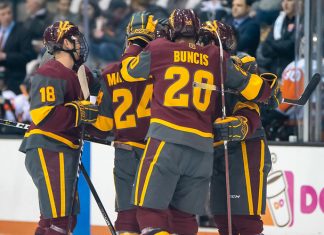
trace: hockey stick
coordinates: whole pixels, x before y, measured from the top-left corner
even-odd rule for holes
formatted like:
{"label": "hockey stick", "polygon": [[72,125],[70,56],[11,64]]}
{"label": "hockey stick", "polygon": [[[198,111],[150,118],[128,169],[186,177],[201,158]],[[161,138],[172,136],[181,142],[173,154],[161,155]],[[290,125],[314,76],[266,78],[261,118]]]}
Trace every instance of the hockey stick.
{"label": "hockey stick", "polygon": [[73,234],[71,232],[73,213],[73,211],[75,204],[75,203],[77,196],[77,191],[79,176],[80,168],[81,170],[82,160],[81,162],[82,157],[84,141],[85,125],[83,124],[81,124],[81,132],[80,143],[78,151],[78,164],[74,182],[73,181],[72,190],[72,195],[71,210],[69,215],[68,216],[68,222],[66,234],[67,235]]}
{"label": "hockey stick", "polygon": [[[81,168],[82,160],[83,148],[84,144],[85,128],[85,124],[83,123],[80,125],[81,129],[80,143],[78,151],[78,164],[75,178],[72,187],[72,195],[71,210],[68,219],[67,235],[71,235],[70,234],[72,227],[72,222],[74,205],[77,197],[77,192],[79,177],[79,173]],[[85,67],[83,63],[79,68],[77,72],[77,75],[79,82],[82,94],[83,94],[83,100],[87,100],[89,96],[89,90],[88,83],[85,71]]]}
{"label": "hockey stick", "polygon": [[[68,229],[67,234],[70,234],[70,231],[72,223],[72,219],[74,204],[76,198],[77,188],[79,176],[79,170],[81,170],[84,175],[92,194],[93,195],[98,206],[107,224],[108,228],[112,235],[117,235],[115,230],[103,205],[90,179],[90,178],[84,168],[81,161],[82,157],[83,148],[83,144],[85,128],[85,124],[81,124],[81,135],[80,139],[81,141],[79,149],[79,161],[76,178],[72,189],[72,194],[71,213],[68,220]],[[84,99],[88,99],[90,95],[87,78],[86,76],[85,67],[84,65],[81,65],[78,70],[77,74]]]}
{"label": "hockey stick", "polygon": [[[23,129],[27,130],[28,129],[30,125],[25,123],[16,122],[2,119],[0,119],[0,125],[16,128]],[[111,141],[101,139],[91,136],[87,134],[85,134],[84,139],[85,141],[102,144],[107,145],[112,145]]]}
{"label": "hockey stick", "polygon": [[306,103],[309,99],[311,95],[321,81],[321,76],[319,73],[315,73],[312,77],[310,81],[300,98],[296,100],[293,99],[283,98],[283,102],[286,103],[294,105],[297,105],[301,106],[306,104]]}
{"label": "hockey stick", "polygon": [[[321,80],[321,76],[319,73],[315,73],[312,77],[309,83],[299,99],[293,99],[283,98],[281,103],[288,103],[288,104],[301,106],[305,105],[316,88],[320,82]],[[205,83],[193,82],[193,86],[196,87],[203,89],[210,90],[218,92],[222,92],[219,88],[214,85]],[[228,89],[227,89],[223,92],[239,95],[239,92],[234,90]]]}
{"label": "hockey stick", "polygon": [[[225,169],[225,176],[227,207],[227,213],[228,231],[228,235],[232,235],[232,228],[231,207],[230,187],[229,168],[229,164],[228,145],[228,141],[224,140],[224,149]],[[226,119],[226,107],[225,98],[224,77],[223,68],[224,58],[224,54],[223,47],[218,31],[219,30],[215,30],[218,39],[220,50],[220,70],[221,86],[221,90],[222,110],[222,119]],[[215,24],[216,28],[217,29],[217,24],[216,26]]]}
{"label": "hockey stick", "polygon": [[105,220],[107,225],[109,229],[112,234],[112,235],[116,235],[116,232],[108,215],[93,185],[87,172],[85,168],[81,161],[80,168],[86,180],[94,198],[97,203],[102,215],[103,215],[104,219]]}
{"label": "hockey stick", "polygon": [[[79,175],[79,169],[80,169],[86,181],[95,200],[98,206],[100,211],[103,216],[108,228],[112,235],[117,235],[117,234],[107,213],[100,198],[99,197],[97,192],[85,168],[81,160],[81,158],[83,150],[83,144],[80,144],[79,160],[79,164],[78,166],[76,184],[78,183]],[[71,213],[70,218],[72,217],[73,210],[75,198],[76,198],[76,189],[77,185],[75,185],[74,194],[71,195],[74,195],[71,208]],[[69,219],[68,228],[68,233],[66,234],[70,235],[70,231],[72,220],[72,219]],[[82,125],[81,137],[82,135],[83,137],[85,129],[85,125]]]}
{"label": "hockey stick", "polygon": [[[112,234],[114,234],[111,230],[111,224],[112,224],[105,209],[91,180],[84,166],[80,160],[79,165],[80,169],[85,178],[86,182],[87,182],[93,196],[110,230]],[[16,128],[27,130],[28,129],[30,125],[28,124],[16,122],[0,119],[0,125],[3,125],[11,127]],[[103,144],[107,145],[111,145],[111,142],[104,140],[99,140],[101,139],[96,140],[89,136],[84,136],[84,140],[91,142]]]}

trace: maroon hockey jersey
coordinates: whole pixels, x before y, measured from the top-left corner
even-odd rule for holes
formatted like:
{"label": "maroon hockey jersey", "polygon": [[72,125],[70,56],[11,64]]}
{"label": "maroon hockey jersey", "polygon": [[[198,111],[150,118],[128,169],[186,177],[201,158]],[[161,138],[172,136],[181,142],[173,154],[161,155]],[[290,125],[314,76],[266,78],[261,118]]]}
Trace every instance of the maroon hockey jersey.
{"label": "maroon hockey jersey", "polygon": [[[119,142],[141,148],[145,148],[145,137],[147,133],[151,113],[150,102],[152,98],[153,84],[149,81],[144,81],[137,83],[132,83],[121,80],[120,69],[121,62],[117,62],[107,66],[102,73],[102,81],[101,88],[98,95],[97,102],[99,106],[99,115],[97,121],[94,125],[96,128],[102,131],[109,131],[113,129],[115,142]],[[141,48],[137,46],[131,46],[124,55],[124,57],[137,55],[141,50]]]}
{"label": "maroon hockey jersey", "polygon": [[124,80],[129,81],[141,81],[145,80],[151,76],[154,86],[153,97],[151,107],[152,112],[148,136],[159,139],[175,143],[187,145],[202,151],[213,152],[212,141],[213,143],[213,133],[212,124],[214,119],[221,114],[215,114],[216,100],[216,93],[209,90],[204,90],[192,86],[194,81],[220,86],[219,76],[220,77],[219,69],[214,69],[219,67],[219,51],[213,46],[201,47],[191,43],[176,43],[163,39],[158,39],[148,44],[144,51],[136,57],[128,57],[123,60],[121,72]]}
{"label": "maroon hockey jersey", "polygon": [[66,103],[76,100],[82,100],[84,99],[76,73],[59,62],[53,59],[49,61],[37,70],[31,80],[31,89],[30,93],[31,99],[31,105],[30,112],[32,120],[30,127],[26,133],[21,148],[22,152],[30,148],[41,147],[49,149],[57,150],[61,147],[66,148],[77,149],[79,146],[80,131],[79,127],[76,127],[76,113],[74,108],[65,106]]}

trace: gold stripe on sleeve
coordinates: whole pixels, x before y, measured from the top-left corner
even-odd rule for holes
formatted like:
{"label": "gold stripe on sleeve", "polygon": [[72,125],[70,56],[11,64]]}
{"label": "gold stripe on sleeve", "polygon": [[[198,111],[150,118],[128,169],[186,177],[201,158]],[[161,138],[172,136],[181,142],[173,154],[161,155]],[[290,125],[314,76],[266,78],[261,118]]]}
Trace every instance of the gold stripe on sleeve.
{"label": "gold stripe on sleeve", "polygon": [[35,109],[31,110],[30,113],[31,118],[33,122],[37,125],[47,116],[54,107],[55,106],[45,106]]}
{"label": "gold stripe on sleeve", "polygon": [[241,60],[243,64],[256,61],[255,57],[249,56],[243,56],[245,57],[241,58]]}
{"label": "gold stripe on sleeve", "polygon": [[75,121],[75,125],[73,126],[77,127],[78,126],[79,116],[79,108],[75,103],[71,102],[69,103],[67,103],[63,106],[73,106],[75,110],[75,116],[76,114]]}
{"label": "gold stripe on sleeve", "polygon": [[134,77],[129,74],[128,69],[128,65],[134,61],[131,61],[137,58],[135,57],[129,57],[125,59],[122,62],[122,67],[120,71],[122,77],[125,81],[130,82],[134,82],[147,80],[144,78],[140,78],[142,77],[136,78]]}
{"label": "gold stripe on sleeve", "polygon": [[262,87],[262,85],[264,81],[262,78],[257,75],[253,74],[251,74],[251,75],[248,82],[247,86],[241,91],[241,94],[248,100],[252,100],[256,98],[259,94],[260,91]]}
{"label": "gold stripe on sleeve", "polygon": [[251,110],[255,110],[260,116],[260,110],[259,106],[255,103],[247,101],[245,102],[240,102],[240,101],[236,103],[234,108],[233,113],[234,114],[238,111],[244,108],[247,108]]}
{"label": "gold stripe on sleeve", "polygon": [[95,123],[92,124],[93,126],[101,131],[108,131],[112,130],[113,126],[113,119],[108,117],[106,117],[102,115],[98,115]]}

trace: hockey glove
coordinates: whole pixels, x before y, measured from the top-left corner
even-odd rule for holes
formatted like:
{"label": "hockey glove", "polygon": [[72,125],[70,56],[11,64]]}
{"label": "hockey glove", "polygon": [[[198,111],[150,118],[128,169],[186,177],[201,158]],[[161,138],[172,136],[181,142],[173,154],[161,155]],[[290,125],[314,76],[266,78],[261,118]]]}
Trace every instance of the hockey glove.
{"label": "hockey glove", "polygon": [[239,141],[244,140],[248,132],[248,120],[246,117],[242,116],[230,116],[223,119],[219,118],[214,122],[214,126],[215,140],[220,141],[225,141],[223,140],[232,141]]}
{"label": "hockey glove", "polygon": [[264,73],[260,75],[261,78],[269,83],[271,90],[271,96],[263,103],[266,104],[269,109],[276,109],[282,101],[282,94],[280,88],[280,84],[276,75],[271,73]]}
{"label": "hockey glove", "polygon": [[255,57],[253,57],[245,53],[241,53],[236,56],[231,56],[231,58],[234,62],[234,63],[240,67],[245,71],[249,73],[256,74],[258,74],[258,68]]}
{"label": "hockey glove", "polygon": [[147,12],[138,12],[133,14],[131,19],[127,27],[126,32],[127,36],[127,40],[142,47],[146,47],[147,43],[155,39],[155,31],[157,23],[158,23],[156,19],[154,22],[154,16],[150,14]]}
{"label": "hockey glove", "polygon": [[98,106],[93,104],[90,101],[84,100],[80,101],[73,101],[65,104],[65,106],[72,107],[76,110],[76,116],[75,127],[76,127],[82,124],[88,124],[93,123],[96,121],[98,114]]}

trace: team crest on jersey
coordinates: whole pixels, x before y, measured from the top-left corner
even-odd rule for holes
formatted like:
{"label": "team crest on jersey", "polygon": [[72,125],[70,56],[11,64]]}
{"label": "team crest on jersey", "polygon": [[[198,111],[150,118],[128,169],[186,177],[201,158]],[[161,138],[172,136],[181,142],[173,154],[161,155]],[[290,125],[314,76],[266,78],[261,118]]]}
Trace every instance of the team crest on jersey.
{"label": "team crest on jersey", "polygon": [[193,49],[196,49],[196,45],[193,43],[189,43],[189,47]]}

